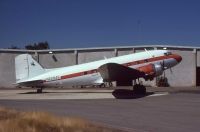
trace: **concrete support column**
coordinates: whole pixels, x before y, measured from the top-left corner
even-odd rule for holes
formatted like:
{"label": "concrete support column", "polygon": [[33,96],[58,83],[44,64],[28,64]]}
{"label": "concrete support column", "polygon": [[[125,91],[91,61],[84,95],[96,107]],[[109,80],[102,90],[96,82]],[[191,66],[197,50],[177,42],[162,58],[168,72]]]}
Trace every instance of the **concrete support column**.
{"label": "concrete support column", "polygon": [[118,49],[116,47],[114,50],[115,57],[119,56],[118,55]]}
{"label": "concrete support column", "polygon": [[133,53],[135,53],[135,48],[132,48]]}
{"label": "concrete support column", "polygon": [[195,66],[195,70],[194,79],[195,77],[194,82],[195,86],[197,86],[197,80],[196,76],[197,72],[197,49],[193,49],[194,59]]}
{"label": "concrete support column", "polygon": [[75,63],[77,66],[78,62],[78,51],[76,50],[74,50],[75,58]]}
{"label": "concrete support column", "polygon": [[35,51],[34,58],[35,58],[38,63],[39,61],[39,56],[37,51]]}

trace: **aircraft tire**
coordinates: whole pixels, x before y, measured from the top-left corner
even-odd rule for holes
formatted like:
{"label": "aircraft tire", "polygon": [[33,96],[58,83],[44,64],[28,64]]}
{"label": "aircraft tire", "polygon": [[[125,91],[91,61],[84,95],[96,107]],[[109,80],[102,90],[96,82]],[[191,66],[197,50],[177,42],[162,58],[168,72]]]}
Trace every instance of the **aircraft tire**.
{"label": "aircraft tire", "polygon": [[100,88],[105,88],[106,87],[105,83],[102,83],[100,86]]}
{"label": "aircraft tire", "polygon": [[112,82],[109,82],[109,87],[113,87],[113,86]]}
{"label": "aircraft tire", "polygon": [[146,87],[142,85],[137,84],[133,86],[134,93],[137,94],[146,94]]}

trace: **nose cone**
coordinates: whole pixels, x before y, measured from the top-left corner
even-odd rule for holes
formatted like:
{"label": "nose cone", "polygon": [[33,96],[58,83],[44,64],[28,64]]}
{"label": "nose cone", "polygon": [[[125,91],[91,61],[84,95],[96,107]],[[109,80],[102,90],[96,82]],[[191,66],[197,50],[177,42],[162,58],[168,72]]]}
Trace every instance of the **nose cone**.
{"label": "nose cone", "polygon": [[180,55],[174,54],[173,56],[174,60],[175,58],[177,62],[180,63],[182,61],[182,57]]}

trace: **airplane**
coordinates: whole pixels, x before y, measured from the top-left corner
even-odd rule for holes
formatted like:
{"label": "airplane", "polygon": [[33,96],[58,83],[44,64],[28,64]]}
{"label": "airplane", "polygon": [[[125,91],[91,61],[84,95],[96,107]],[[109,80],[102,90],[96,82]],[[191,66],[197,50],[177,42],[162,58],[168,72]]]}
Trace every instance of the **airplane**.
{"label": "airplane", "polygon": [[[146,94],[146,89],[143,85],[136,83],[140,78],[144,78],[146,80],[152,80],[156,77],[162,75],[165,70],[175,66],[176,65],[181,62],[182,58],[179,54],[173,54],[167,50],[148,50],[150,51],[144,50],[146,51],[116,57],[110,58],[106,58],[102,60],[95,61],[87,63],[81,64],[65,67],[58,68],[48,69],[43,68],[37,61],[33,59],[31,55],[27,54],[22,54],[15,57],[15,66],[16,80],[16,84],[20,86],[32,87],[37,88],[37,93],[42,93],[42,89],[46,87],[70,86],[91,85],[100,85],[105,83],[103,82],[111,82],[116,81],[117,86],[132,86],[135,93]],[[133,81],[136,82],[133,86]]]}

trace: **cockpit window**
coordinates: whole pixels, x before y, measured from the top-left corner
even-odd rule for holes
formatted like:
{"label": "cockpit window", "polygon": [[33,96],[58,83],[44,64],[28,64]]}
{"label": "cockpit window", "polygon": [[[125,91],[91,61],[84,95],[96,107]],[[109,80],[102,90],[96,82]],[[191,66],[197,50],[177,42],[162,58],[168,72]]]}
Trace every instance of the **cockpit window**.
{"label": "cockpit window", "polygon": [[164,53],[165,56],[171,55],[173,53],[169,52]]}

